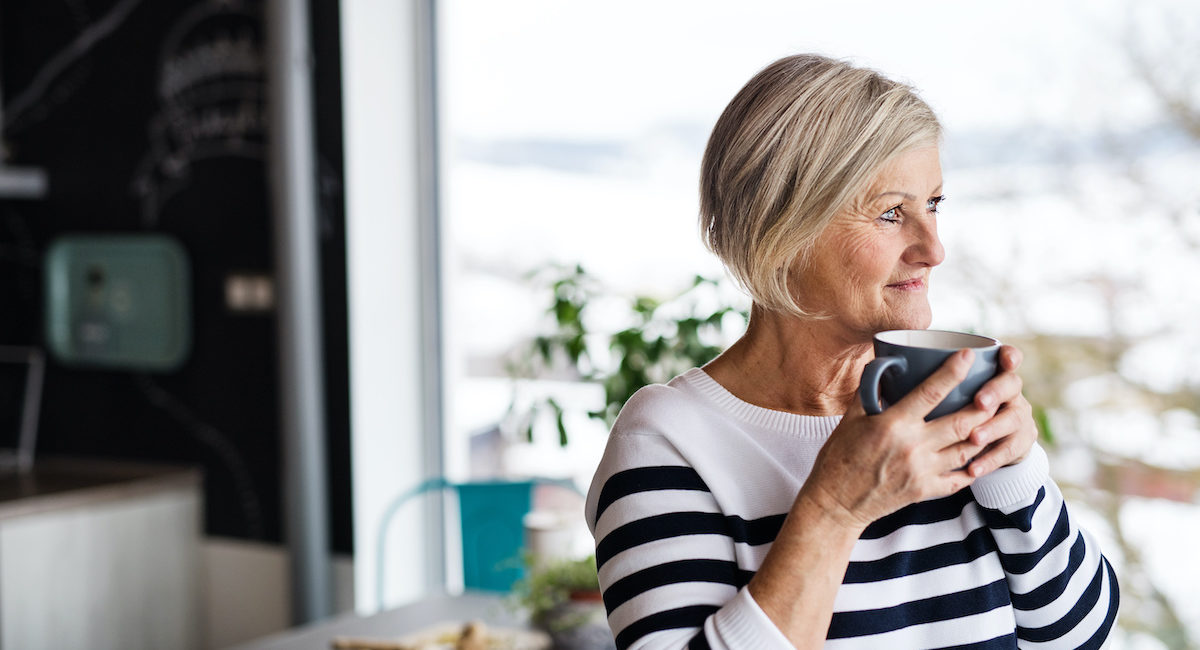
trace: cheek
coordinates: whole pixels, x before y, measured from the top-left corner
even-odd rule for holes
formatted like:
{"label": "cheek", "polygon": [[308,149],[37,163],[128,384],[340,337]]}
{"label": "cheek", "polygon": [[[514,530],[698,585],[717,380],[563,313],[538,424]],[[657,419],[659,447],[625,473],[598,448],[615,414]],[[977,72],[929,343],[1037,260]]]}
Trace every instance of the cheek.
{"label": "cheek", "polygon": [[867,286],[877,288],[886,282],[890,277],[891,269],[886,260],[886,251],[874,239],[867,237],[859,237],[847,241],[844,248],[841,264],[844,276],[854,288]]}

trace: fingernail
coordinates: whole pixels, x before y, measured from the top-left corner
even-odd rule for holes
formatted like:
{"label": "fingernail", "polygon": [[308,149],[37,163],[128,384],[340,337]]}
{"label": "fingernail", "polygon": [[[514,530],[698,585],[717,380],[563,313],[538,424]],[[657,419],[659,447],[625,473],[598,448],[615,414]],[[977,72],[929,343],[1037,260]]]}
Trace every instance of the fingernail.
{"label": "fingernail", "polygon": [[976,444],[982,444],[988,440],[990,433],[986,428],[981,428],[976,430],[972,435],[972,438]]}
{"label": "fingernail", "polygon": [[972,477],[979,477],[983,472],[983,467],[978,464],[972,464],[969,469],[970,473]]}
{"label": "fingernail", "polygon": [[991,394],[987,393],[978,395],[978,400],[981,407],[985,410],[990,409],[993,405],[994,399]]}

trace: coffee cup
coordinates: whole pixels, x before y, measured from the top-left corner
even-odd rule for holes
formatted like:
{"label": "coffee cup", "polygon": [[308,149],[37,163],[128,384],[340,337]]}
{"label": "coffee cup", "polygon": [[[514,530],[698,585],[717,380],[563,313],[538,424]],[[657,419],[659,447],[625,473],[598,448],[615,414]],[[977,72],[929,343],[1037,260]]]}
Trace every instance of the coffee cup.
{"label": "coffee cup", "polygon": [[863,373],[859,389],[860,399],[867,414],[879,414],[888,406],[896,403],[931,375],[953,354],[960,349],[969,348],[974,351],[974,359],[966,378],[936,407],[924,419],[931,420],[961,409],[972,402],[977,391],[998,372],[998,354],[1001,343],[994,338],[960,332],[937,330],[890,330],[878,333],[873,338],[873,346],[876,358],[868,363]]}

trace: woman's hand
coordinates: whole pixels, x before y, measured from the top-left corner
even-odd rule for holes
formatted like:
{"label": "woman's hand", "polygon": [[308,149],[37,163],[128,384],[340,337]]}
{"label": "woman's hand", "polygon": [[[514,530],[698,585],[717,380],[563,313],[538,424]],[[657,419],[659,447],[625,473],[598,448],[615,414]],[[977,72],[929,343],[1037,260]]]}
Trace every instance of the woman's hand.
{"label": "woman's hand", "polygon": [[926,423],[924,418],[965,378],[974,355],[970,350],[961,350],[950,357],[937,371],[897,403],[877,415],[867,415],[856,398],[821,451],[799,498],[809,500],[840,524],[860,530],[876,520],[911,503],[946,496],[972,484],[976,475],[968,471],[968,464],[990,444],[997,443],[978,459],[982,463],[1002,462],[1021,447],[1005,440],[1012,435],[1015,420],[1007,414],[1002,418],[995,414],[1000,405],[1007,404],[1012,408],[1020,390],[1019,378],[1015,378],[1013,352],[1008,353],[1007,371],[989,382],[983,398],[956,412]]}
{"label": "woman's hand", "polygon": [[984,451],[971,460],[968,470],[971,476],[977,478],[1004,466],[1018,463],[1026,457],[1038,437],[1038,430],[1032,414],[1032,407],[1022,394],[1022,381],[1016,372],[1023,358],[1022,354],[1015,346],[1001,346],[999,353],[1000,373],[982,387],[975,397],[974,404],[980,410],[996,409],[995,416],[975,428],[969,437],[972,443],[985,447]]}

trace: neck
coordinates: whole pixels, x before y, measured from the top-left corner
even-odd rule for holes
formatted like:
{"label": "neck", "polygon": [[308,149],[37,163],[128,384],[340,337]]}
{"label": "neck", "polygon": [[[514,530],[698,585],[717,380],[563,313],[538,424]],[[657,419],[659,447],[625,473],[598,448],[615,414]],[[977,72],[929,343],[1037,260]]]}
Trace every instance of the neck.
{"label": "neck", "polygon": [[863,367],[871,359],[871,342],[851,339],[839,332],[837,326],[826,320],[804,319],[756,308],[752,309],[749,325],[742,338],[704,368],[712,378],[742,400],[761,407],[807,415],[827,416],[843,414],[854,399]]}

